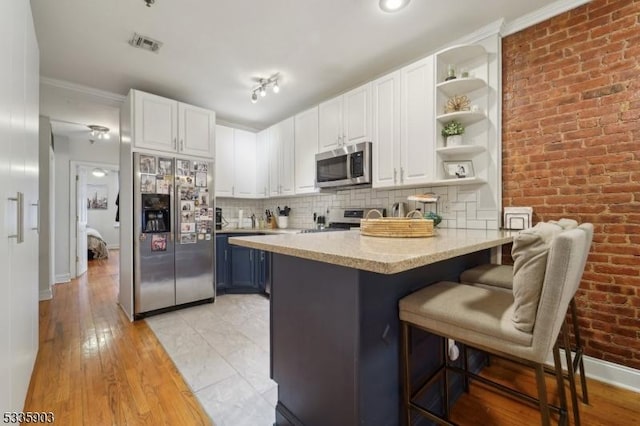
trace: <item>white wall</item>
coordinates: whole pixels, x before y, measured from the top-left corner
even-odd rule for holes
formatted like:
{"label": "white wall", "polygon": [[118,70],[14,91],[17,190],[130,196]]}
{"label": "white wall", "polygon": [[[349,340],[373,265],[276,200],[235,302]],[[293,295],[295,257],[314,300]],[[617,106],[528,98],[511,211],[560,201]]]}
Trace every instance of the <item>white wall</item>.
{"label": "white wall", "polygon": [[[56,180],[55,209],[56,235],[56,282],[66,282],[72,278],[72,270],[70,262],[70,251],[75,245],[75,231],[70,228],[70,220],[72,212],[70,210],[70,195],[71,179],[75,179],[75,170],[71,175],[70,170],[71,161],[95,164],[119,165],[119,144],[112,139],[108,141],[97,141],[91,144],[86,136],[75,138],[68,138],[54,135]],[[115,211],[112,217],[115,218]]]}
{"label": "white wall", "polygon": [[[108,174],[102,177],[97,177],[92,175],[93,167],[87,167],[87,184],[92,185],[106,185],[108,192],[108,202],[107,209],[88,209],[88,222],[87,226],[96,229],[103,237],[109,248],[119,248],[119,227],[116,227],[117,222],[115,222],[116,210],[116,206],[115,202],[119,191],[118,170],[106,169]],[[91,195],[88,190],[87,196]]]}
{"label": "white wall", "polygon": [[69,141],[67,137],[54,136],[54,152],[55,160],[54,167],[56,171],[55,188],[55,209],[54,213],[55,231],[55,282],[57,283],[70,281],[69,254],[70,233],[69,228]]}
{"label": "white wall", "polygon": [[52,249],[52,239],[54,239],[53,214],[53,209],[52,204],[54,191],[55,177],[53,172],[51,140],[51,127],[48,117],[41,116],[39,127],[39,161],[40,165],[39,178],[39,264],[39,284],[40,300],[47,300],[52,298],[51,286],[54,282],[54,267],[53,262],[54,252]]}

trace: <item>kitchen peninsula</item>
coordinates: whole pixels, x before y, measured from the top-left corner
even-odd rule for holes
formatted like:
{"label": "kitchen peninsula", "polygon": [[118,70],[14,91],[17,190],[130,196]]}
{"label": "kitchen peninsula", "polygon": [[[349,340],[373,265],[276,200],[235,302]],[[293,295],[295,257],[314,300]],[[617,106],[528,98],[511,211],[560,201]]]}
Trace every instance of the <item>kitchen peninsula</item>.
{"label": "kitchen peninsula", "polygon": [[[272,252],[271,335],[271,376],[278,384],[277,425],[400,425],[399,325],[397,303],[400,298],[427,285],[443,280],[457,280],[461,270],[490,261],[497,248],[512,241],[512,232],[493,230],[439,229],[432,238],[381,238],[362,236],[356,231],[238,237],[229,238],[229,243]],[[413,355],[418,356],[425,347],[432,353],[438,349],[433,340],[423,342]]]}

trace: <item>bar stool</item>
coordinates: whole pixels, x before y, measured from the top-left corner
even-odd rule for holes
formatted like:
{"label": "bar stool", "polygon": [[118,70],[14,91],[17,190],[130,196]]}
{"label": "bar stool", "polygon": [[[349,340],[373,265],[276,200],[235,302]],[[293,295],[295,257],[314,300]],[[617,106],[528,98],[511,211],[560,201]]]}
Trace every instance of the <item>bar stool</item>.
{"label": "bar stool", "polygon": [[[567,407],[560,364],[557,338],[564,322],[565,312],[579,285],[589,249],[586,233],[579,230],[568,230],[554,237],[544,261],[542,285],[531,332],[521,331],[514,323],[514,295],[495,288],[473,286],[451,282],[439,282],[407,296],[399,301],[402,342],[403,405],[406,424],[411,424],[411,412],[415,410],[426,418],[444,424],[454,424],[448,419],[449,409],[447,371],[453,371],[484,383],[489,381],[467,370],[450,365],[445,357],[443,363],[435,374],[443,378],[445,389],[444,415],[440,416],[417,403],[414,398],[424,390],[413,391],[411,381],[411,369],[409,357],[411,328],[418,328],[441,337],[457,340],[464,344],[535,368],[538,393],[537,399],[518,391],[490,382],[500,390],[529,403],[536,403],[541,413],[541,423],[546,426],[550,424],[550,408],[560,412],[560,422],[565,422]],[[547,354],[553,350],[560,403],[559,407],[548,405],[544,377],[544,364]],[[432,382],[427,381],[425,387]]]}
{"label": "bar stool", "polygon": [[[568,334],[563,327],[563,345],[565,352],[567,363],[567,376],[569,381],[575,421],[579,425],[579,410],[576,386],[575,372],[579,370],[582,398],[583,403],[588,404],[588,391],[583,359],[584,348],[580,334],[575,297],[571,299],[569,306],[572,326],[575,342],[575,347],[571,346]],[[460,275],[460,282],[466,284],[486,286],[512,291],[513,285],[513,265],[506,265],[484,264],[465,271]],[[588,223],[577,226],[577,222],[566,219],[562,219],[556,223],[565,229],[572,229],[577,227],[586,233],[588,246],[590,246],[593,238],[593,225]],[[571,359],[572,349],[576,354]]]}

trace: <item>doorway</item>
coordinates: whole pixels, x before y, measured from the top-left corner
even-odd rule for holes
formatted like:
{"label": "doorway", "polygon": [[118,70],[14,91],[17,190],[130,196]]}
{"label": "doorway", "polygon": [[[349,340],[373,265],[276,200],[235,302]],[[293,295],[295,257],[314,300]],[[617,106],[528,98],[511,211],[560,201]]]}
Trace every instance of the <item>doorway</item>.
{"label": "doorway", "polygon": [[70,161],[69,213],[70,246],[69,260],[69,268],[72,278],[80,276],[86,272],[90,264],[88,260],[90,256],[104,257],[109,255],[109,250],[118,250],[120,244],[119,223],[116,219],[118,209],[117,202],[119,191],[119,166],[114,164],[79,161]]}

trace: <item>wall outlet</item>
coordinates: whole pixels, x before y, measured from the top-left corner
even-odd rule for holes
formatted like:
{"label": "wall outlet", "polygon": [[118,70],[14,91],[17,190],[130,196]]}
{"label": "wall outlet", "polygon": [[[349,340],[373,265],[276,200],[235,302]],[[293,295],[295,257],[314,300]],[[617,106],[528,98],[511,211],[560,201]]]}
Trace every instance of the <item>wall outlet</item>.
{"label": "wall outlet", "polygon": [[442,214],[446,214],[450,213],[451,209],[451,207],[449,201],[446,199],[445,199],[440,203],[440,207],[439,205]]}

